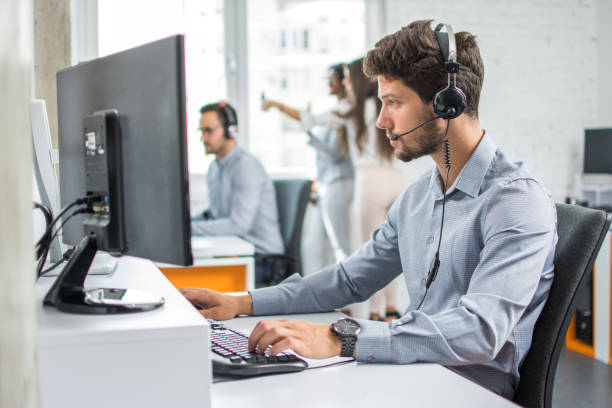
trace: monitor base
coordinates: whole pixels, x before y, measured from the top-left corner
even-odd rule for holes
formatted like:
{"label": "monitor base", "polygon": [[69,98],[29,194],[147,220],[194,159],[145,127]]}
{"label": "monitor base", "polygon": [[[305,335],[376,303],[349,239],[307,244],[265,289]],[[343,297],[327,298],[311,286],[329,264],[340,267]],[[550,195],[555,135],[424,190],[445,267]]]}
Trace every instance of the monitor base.
{"label": "monitor base", "polygon": [[53,306],[64,312],[86,314],[106,314],[131,313],[152,310],[163,305],[166,300],[162,297],[138,290],[130,289],[102,288],[84,289],[84,282],[97,251],[96,234],[90,234],[83,238],[65,267],[45,297],[43,303],[48,306]]}

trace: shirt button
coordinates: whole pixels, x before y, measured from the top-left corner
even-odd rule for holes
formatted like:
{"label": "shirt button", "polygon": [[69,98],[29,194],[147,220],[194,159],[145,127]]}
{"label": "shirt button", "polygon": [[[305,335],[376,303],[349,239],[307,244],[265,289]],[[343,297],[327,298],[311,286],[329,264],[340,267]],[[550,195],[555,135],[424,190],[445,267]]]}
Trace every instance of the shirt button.
{"label": "shirt button", "polygon": [[369,357],[368,355],[367,362],[371,363],[375,362],[375,357],[370,355]]}
{"label": "shirt button", "polygon": [[430,244],[434,242],[434,237],[432,236],[430,236],[428,240],[428,241]]}
{"label": "shirt button", "polygon": [[426,279],[422,279],[421,281],[422,285],[424,285],[425,287],[426,283]]}

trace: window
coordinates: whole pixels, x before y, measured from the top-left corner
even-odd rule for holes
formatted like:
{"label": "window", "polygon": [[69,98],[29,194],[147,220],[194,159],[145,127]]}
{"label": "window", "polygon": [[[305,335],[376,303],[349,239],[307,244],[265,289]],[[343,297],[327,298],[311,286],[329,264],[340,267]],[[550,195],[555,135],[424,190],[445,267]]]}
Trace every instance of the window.
{"label": "window", "polygon": [[[300,131],[298,123],[274,111],[262,112],[260,108],[260,96],[263,91],[269,99],[277,99],[297,108],[312,107],[313,112],[324,111],[334,105],[335,99],[328,95],[327,68],[336,62],[346,62],[363,55],[365,48],[365,0],[256,0],[160,0],[153,2],[146,0],[98,0],[98,48],[100,57],[178,33],[185,33],[188,141],[190,173],[205,173],[212,158],[206,157],[197,131],[200,107],[206,103],[228,98],[237,105],[241,127],[241,142],[260,159],[268,171],[276,175],[290,173],[315,176],[315,153],[307,144],[306,135]],[[240,48],[248,43],[248,49],[242,54]]]}
{"label": "window", "polygon": [[300,129],[298,123],[274,110],[263,112],[260,107],[260,96],[263,91],[267,98],[281,101],[293,107],[304,109],[311,105],[313,112],[325,111],[335,105],[335,99],[328,94],[327,70],[330,65],[340,62],[349,62],[365,53],[365,23],[364,18],[365,6],[363,1],[353,0],[335,1],[259,0],[255,2],[247,1],[247,12],[249,115],[249,144],[251,152],[259,158],[271,174],[295,174],[315,176],[315,152],[307,144],[307,137]]}
{"label": "window", "polygon": [[147,0],[104,0],[98,2],[98,43],[99,55],[103,56],[179,33],[185,33],[185,43],[188,143],[189,165],[190,172],[199,173],[205,172],[212,158],[205,156],[197,131],[199,120],[199,109],[203,104],[220,100],[226,97],[224,46],[223,0],[204,1],[196,0],[159,0],[154,2]]}

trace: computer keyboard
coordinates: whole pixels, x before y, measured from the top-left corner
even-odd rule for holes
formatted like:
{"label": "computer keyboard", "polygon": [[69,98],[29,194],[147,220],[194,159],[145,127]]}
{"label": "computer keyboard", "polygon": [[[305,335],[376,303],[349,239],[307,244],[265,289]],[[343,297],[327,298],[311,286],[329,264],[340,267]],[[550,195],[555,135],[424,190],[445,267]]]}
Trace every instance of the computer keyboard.
{"label": "computer keyboard", "polygon": [[211,342],[213,369],[213,375],[232,376],[249,376],[278,373],[302,371],[309,365],[306,362],[295,355],[290,353],[284,352],[276,356],[271,356],[264,354],[259,354],[248,351],[248,337],[242,333],[226,327],[222,324],[211,321]]}

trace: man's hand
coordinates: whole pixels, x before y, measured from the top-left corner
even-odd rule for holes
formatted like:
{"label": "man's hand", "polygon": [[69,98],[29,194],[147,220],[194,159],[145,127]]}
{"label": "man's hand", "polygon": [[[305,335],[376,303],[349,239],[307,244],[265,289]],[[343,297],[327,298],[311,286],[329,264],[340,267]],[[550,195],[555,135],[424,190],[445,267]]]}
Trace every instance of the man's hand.
{"label": "man's hand", "polygon": [[264,321],[266,320],[259,321],[249,337],[249,350],[262,353],[266,350],[268,346],[272,346],[268,353],[270,355],[276,355],[285,350],[290,349],[298,354],[307,358],[320,359],[328,358],[340,355],[341,349],[341,342],[339,338],[333,334],[329,325],[317,324],[302,321],[287,319]]}
{"label": "man's hand", "polygon": [[225,295],[215,291],[203,288],[191,288],[181,288],[180,291],[194,306],[198,308],[204,317],[216,320],[225,320],[230,319],[239,314],[252,314],[252,300],[250,295],[238,296]]}

